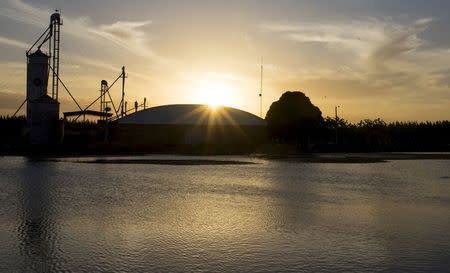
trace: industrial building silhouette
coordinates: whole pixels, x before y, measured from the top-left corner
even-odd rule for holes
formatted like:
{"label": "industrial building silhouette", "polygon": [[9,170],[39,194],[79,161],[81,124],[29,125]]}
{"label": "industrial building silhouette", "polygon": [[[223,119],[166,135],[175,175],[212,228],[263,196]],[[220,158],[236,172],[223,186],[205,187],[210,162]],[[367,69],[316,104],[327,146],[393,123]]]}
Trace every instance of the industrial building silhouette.
{"label": "industrial building silhouette", "polygon": [[119,119],[111,131],[112,140],[127,146],[134,147],[150,148],[182,146],[201,147],[209,146],[218,148],[220,146],[234,149],[238,147],[246,149],[265,140],[267,135],[266,128],[266,122],[259,117],[250,113],[237,109],[229,107],[219,107],[213,108],[208,105],[196,104],[179,104],[175,105],[167,105],[149,108],[132,114]]}
{"label": "industrial building silhouette", "polygon": [[[91,116],[98,118],[96,131],[97,136],[96,141],[129,149],[153,150],[176,149],[181,146],[200,147],[216,147],[240,149],[246,149],[252,147],[266,139],[266,123],[263,119],[245,111],[229,107],[220,107],[214,108],[207,105],[197,104],[193,105],[183,104],[169,105],[147,108],[145,97],[142,105],[135,101],[135,107],[127,110],[125,98],[125,66],[117,78],[109,86],[106,80],[101,80],[100,96],[86,107],[81,107],[62,80],[59,74],[60,44],[60,27],[63,23],[58,12],[51,15],[49,26],[27,52],[27,86],[26,95],[27,131],[29,143],[38,146],[55,146],[64,144],[66,121],[70,119],[77,121],[80,117]],[[78,107],[77,111],[65,112],[61,121],[59,116],[60,106],[58,99],[58,91],[60,82]],[[116,106],[111,96],[110,89],[120,78],[122,82],[122,94],[120,103]],[[96,103],[100,103],[100,111],[90,110]],[[40,48],[44,45],[48,45],[48,54],[44,53]],[[51,74],[51,95],[48,94],[49,76]]]}

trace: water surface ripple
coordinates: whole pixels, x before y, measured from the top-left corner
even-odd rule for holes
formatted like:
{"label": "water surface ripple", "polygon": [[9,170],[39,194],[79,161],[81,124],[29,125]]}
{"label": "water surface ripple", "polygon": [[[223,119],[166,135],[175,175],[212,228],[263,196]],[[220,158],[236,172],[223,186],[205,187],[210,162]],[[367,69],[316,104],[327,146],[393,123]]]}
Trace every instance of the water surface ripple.
{"label": "water surface ripple", "polygon": [[[308,163],[257,159],[246,157],[227,157],[137,156],[142,164],[121,163],[120,158],[102,159],[101,164],[81,164],[76,161],[98,160],[94,158],[36,161],[20,157],[0,157],[0,272],[447,272],[450,266],[450,185],[446,178],[450,176],[450,160],[408,160],[361,164]],[[257,164],[179,164],[178,160],[190,160],[244,162]],[[172,160],[178,164],[157,164],[162,160]]]}

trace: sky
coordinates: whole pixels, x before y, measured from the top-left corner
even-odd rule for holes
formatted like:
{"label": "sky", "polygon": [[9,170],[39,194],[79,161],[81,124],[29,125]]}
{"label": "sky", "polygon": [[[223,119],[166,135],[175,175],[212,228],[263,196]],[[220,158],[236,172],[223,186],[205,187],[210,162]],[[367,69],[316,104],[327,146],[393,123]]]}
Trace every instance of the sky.
{"label": "sky", "polygon": [[[99,95],[100,81],[104,79],[111,83],[121,72],[121,66],[127,67],[126,98],[129,106],[145,97],[150,106],[170,104],[197,103],[221,104],[234,107],[259,115],[259,95],[261,56],[264,64],[263,91],[263,115],[284,91],[302,91],[321,109],[324,116],[334,116],[335,106],[339,106],[339,116],[353,122],[363,119],[381,118],[387,121],[436,120],[450,120],[450,0],[296,0],[254,0],[200,1],[172,0],[148,1],[99,0],[95,1],[3,0],[0,4],[0,89],[0,114],[13,114],[25,97],[26,63],[25,52],[48,26],[50,14],[56,9],[61,10],[62,18],[60,77],[82,106],[86,106]],[[61,87],[60,98],[62,111],[75,110],[76,106]],[[111,89],[114,99],[118,101],[121,93],[119,84]]]}

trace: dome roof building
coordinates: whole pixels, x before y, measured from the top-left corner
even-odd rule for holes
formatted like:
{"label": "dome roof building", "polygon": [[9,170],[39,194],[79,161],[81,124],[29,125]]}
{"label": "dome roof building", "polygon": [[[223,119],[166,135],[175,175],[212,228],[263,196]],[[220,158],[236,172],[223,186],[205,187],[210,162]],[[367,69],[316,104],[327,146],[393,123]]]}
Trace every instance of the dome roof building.
{"label": "dome roof building", "polygon": [[146,149],[150,148],[159,149],[171,147],[177,150],[181,147],[200,148],[208,147],[216,151],[219,150],[225,152],[238,149],[245,149],[252,147],[266,139],[266,121],[255,115],[232,107],[211,107],[207,105],[195,104],[177,104],[153,107],[130,114],[118,120],[112,138],[127,146],[141,147]]}
{"label": "dome roof building", "polygon": [[166,105],[149,108],[126,116],[118,121],[119,124],[135,124],[172,125],[177,125],[228,126],[233,126],[237,125],[246,126],[265,126],[266,122],[259,117],[247,112],[234,108],[222,106],[223,107],[212,107],[207,105],[197,104],[176,104],[174,105]]}

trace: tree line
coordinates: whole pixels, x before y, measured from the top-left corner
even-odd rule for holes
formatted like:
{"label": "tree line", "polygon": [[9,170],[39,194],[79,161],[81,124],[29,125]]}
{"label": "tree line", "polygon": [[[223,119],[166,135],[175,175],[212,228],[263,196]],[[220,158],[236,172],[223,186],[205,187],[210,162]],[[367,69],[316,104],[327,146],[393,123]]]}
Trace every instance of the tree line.
{"label": "tree line", "polygon": [[[450,120],[420,122],[406,121],[386,122],[380,119],[367,119],[352,123],[340,117],[323,117],[320,109],[312,103],[310,99],[303,93],[298,91],[286,91],[278,101],[273,102],[266,116],[268,137],[267,142],[272,145],[285,144],[290,146],[298,152],[331,152],[335,151],[344,152],[408,151],[450,151]],[[26,132],[26,118],[22,116],[16,117],[0,116],[0,154],[22,153],[27,145]],[[99,127],[94,121],[76,122],[71,121],[65,124],[67,135],[64,143],[77,144],[89,144],[99,139]]]}
{"label": "tree line", "polygon": [[381,119],[367,119],[352,123],[342,118],[323,117],[319,108],[313,104],[304,93],[297,91],[293,92],[287,91],[275,102],[271,106],[266,116],[270,138],[274,143],[284,143],[294,145],[301,151],[387,151],[450,151],[450,121],[446,120],[429,122],[399,121],[387,123]]}

